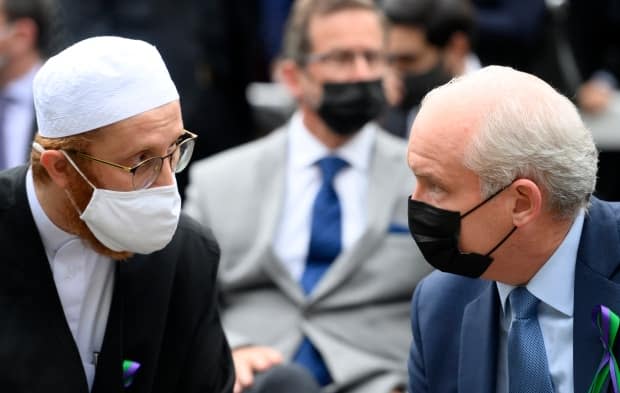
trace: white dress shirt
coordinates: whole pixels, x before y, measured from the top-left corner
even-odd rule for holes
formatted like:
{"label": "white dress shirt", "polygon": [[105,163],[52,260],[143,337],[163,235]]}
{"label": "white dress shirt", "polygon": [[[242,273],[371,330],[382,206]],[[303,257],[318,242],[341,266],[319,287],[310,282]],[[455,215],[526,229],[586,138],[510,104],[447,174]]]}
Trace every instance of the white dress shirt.
{"label": "white dress shirt", "polygon": [[7,168],[24,164],[29,161],[28,148],[32,140],[35,115],[34,110],[32,87],[33,80],[36,73],[40,69],[40,64],[38,64],[20,78],[9,83],[3,91],[2,94],[10,99],[7,103],[3,127],[4,131],[3,140],[0,140],[0,149],[3,149],[6,159]]}
{"label": "white dress shirt", "polygon": [[284,204],[273,245],[275,253],[296,281],[301,279],[305,266],[310,240],[312,207],[323,180],[321,172],[315,162],[328,155],[335,155],[347,161],[349,165],[338,172],[334,180],[334,186],[340,202],[342,215],[342,252],[346,251],[357,241],[366,229],[367,215],[368,173],[373,150],[377,126],[373,123],[367,123],[349,142],[332,152],[325,146],[305,127],[301,113],[296,112],[288,123],[288,138]]}
{"label": "white dress shirt", "polygon": [[[550,258],[541,268],[526,286],[527,290],[540,300],[538,308],[538,319],[543,337],[549,369],[554,387],[554,393],[574,393],[573,372],[573,319],[574,297],[574,282],[576,258],[584,220],[583,210],[575,219],[568,233],[558,248]],[[507,338],[513,316],[512,310],[507,300],[510,293],[515,287],[507,284],[496,282],[501,303],[498,361],[497,393],[505,393],[509,392],[508,369]]]}
{"label": "white dress shirt", "polygon": [[95,252],[79,238],[58,228],[45,214],[36,196],[31,169],[27,173],[26,187],[29,204],[48,259],[54,280],[67,322],[79,351],[90,392],[93,383],[95,372],[95,353],[99,353],[101,349],[109,312],[113,290],[115,265],[111,259]]}

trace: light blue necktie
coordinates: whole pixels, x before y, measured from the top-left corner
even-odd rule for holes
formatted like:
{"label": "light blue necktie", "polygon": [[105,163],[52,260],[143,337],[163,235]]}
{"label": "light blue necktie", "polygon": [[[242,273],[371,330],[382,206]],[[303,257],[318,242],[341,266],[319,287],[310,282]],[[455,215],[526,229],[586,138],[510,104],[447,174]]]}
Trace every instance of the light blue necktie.
{"label": "light blue necktie", "polygon": [[[329,156],[318,161],[317,164],[321,170],[323,182],[320,188],[313,205],[310,243],[304,272],[300,282],[306,295],[310,294],[325,272],[340,253],[341,249],[342,224],[340,203],[333,184],[334,177],[340,170],[348,165],[343,159],[333,156]],[[308,368],[322,386],[329,384],[332,380],[320,354],[308,339],[305,337],[294,359],[298,363]]]}
{"label": "light blue necktie", "polygon": [[553,393],[553,387],[550,375],[542,333],[537,318],[537,307],[540,301],[524,287],[517,287],[509,295],[510,303],[514,316],[508,336],[509,393]]}

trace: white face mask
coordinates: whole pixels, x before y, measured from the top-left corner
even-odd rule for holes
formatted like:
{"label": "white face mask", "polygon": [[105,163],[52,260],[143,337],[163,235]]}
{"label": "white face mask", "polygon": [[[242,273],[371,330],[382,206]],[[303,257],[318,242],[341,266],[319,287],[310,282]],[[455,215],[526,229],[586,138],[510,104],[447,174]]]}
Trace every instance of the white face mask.
{"label": "white face mask", "polygon": [[[90,201],[80,216],[97,239],[104,245],[114,251],[147,254],[163,249],[171,240],[177,228],[181,207],[181,200],[176,184],[133,191],[122,192],[96,188],[86,177],[68,155],[63,152],[70,163],[94,190]],[[70,195],[68,194],[75,207],[79,211]]]}

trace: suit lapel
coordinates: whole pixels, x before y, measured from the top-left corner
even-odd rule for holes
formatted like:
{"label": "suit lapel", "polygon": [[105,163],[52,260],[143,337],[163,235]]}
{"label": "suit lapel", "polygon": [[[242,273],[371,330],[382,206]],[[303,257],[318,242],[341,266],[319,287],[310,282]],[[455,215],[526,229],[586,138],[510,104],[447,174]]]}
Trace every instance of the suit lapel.
{"label": "suit lapel", "polygon": [[115,274],[114,291],[102,346],[101,351],[98,358],[93,386],[92,393],[109,393],[122,392],[122,372],[123,350],[123,312],[124,314],[123,294],[121,282],[119,262],[115,262]]}
{"label": "suit lapel", "polygon": [[610,207],[593,198],[591,209],[586,217],[578,254],[575,276],[574,327],[573,331],[574,387],[574,392],[586,392],[593,379],[598,365],[603,355],[602,345],[599,339],[599,334],[592,321],[592,310],[598,305],[605,305],[616,313],[620,313],[620,284],[611,280],[612,274],[617,274],[620,257],[620,239],[614,213]]}
{"label": "suit lapel", "polygon": [[389,151],[384,142],[385,136],[378,131],[376,137],[375,145],[371,163],[369,169],[370,173],[368,185],[368,221],[365,231],[357,242],[347,251],[338,256],[327,271],[312,293],[309,301],[314,302],[318,301],[340,285],[357,267],[361,263],[363,263],[372,252],[385,237],[390,222],[393,209],[399,198],[405,199],[407,195],[402,195],[402,183],[411,180],[403,178],[397,175],[404,172],[394,169],[407,164],[403,161],[405,154],[404,150],[398,154],[393,150]]}
{"label": "suit lapel", "polygon": [[[14,390],[35,392],[44,391],[61,391],[69,393],[87,393],[86,379],[77,347],[67,324],[48,261],[27,200],[25,181],[26,167],[20,167],[5,173],[12,177],[11,189],[0,190],[14,198],[13,203],[7,207],[0,206],[0,214],[2,218],[0,233],[5,249],[0,268],[0,321],[4,321],[0,329],[0,364],[10,358],[12,363],[1,366],[14,370],[10,380],[18,382]],[[1,337],[13,337],[4,343]],[[7,391],[11,391],[11,386],[3,386]]]}
{"label": "suit lapel", "polygon": [[458,376],[458,392],[464,392],[490,393],[495,392],[497,369],[498,324],[499,320],[499,302],[496,288],[493,282],[489,282],[487,287],[478,298],[470,303],[465,309],[462,322]]}
{"label": "suit lapel", "polygon": [[258,260],[262,262],[267,273],[278,286],[291,298],[300,303],[304,301],[305,297],[299,283],[294,280],[276,255],[273,249],[273,241],[284,203],[284,186],[286,177],[287,129],[275,130],[270,137],[275,139],[268,144],[263,154],[264,158],[257,161],[257,173],[261,174],[260,194],[256,196],[257,204],[260,208],[259,229],[255,245],[261,254]]}

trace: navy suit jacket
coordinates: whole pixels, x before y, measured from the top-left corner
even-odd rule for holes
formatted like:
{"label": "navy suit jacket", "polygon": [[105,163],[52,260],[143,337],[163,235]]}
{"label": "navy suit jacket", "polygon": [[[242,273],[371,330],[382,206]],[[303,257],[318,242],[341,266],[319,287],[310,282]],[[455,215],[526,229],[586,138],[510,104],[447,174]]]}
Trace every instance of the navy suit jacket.
{"label": "navy suit jacket", "polygon": [[[410,352],[409,365],[410,393],[431,392],[435,393],[462,392],[490,393],[495,391],[497,371],[497,352],[500,302],[495,282],[479,279],[472,279],[437,271],[430,275],[418,284],[413,297],[412,308],[412,321],[413,341]],[[575,281],[573,347],[574,355],[574,389],[576,393],[586,392],[594,376],[602,355],[602,347],[598,331],[592,323],[592,309],[601,303],[620,314],[620,204],[604,202],[592,197],[591,206],[585,219],[576,262]],[[616,342],[615,354],[620,354],[620,346]]]}

